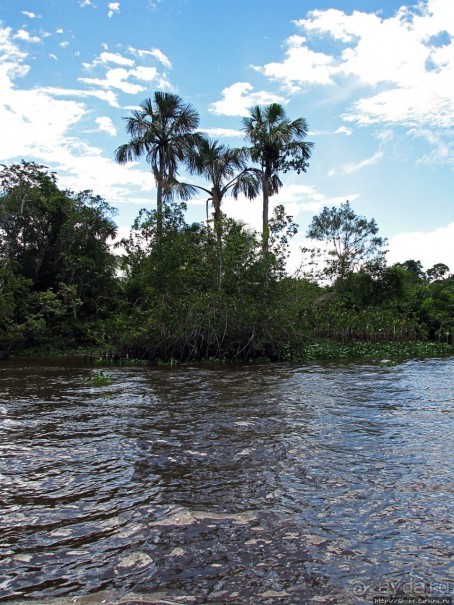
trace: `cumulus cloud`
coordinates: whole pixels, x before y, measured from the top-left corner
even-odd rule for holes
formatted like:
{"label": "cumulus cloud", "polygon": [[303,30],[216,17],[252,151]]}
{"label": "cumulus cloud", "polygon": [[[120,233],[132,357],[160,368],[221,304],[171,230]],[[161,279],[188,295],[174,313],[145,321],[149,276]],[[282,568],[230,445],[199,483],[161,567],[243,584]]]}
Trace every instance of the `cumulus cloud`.
{"label": "cumulus cloud", "polygon": [[[96,72],[103,71],[102,77],[80,77],[78,80],[83,83],[106,90],[118,90],[127,94],[135,94],[145,91],[152,81],[157,89],[167,88],[171,88],[165,73],[160,73],[155,66],[137,65],[135,60],[117,53],[104,51],[90,63],[82,63],[84,69],[89,72]],[[140,57],[145,57],[149,55],[156,55],[150,51],[140,51],[130,48],[129,52]]]}
{"label": "cumulus cloud", "polygon": [[353,193],[341,196],[329,196],[319,191],[313,185],[295,184],[290,184],[281,188],[280,192],[274,198],[274,205],[284,204],[291,214],[297,215],[301,212],[318,212],[326,206],[339,206],[347,200],[353,201],[359,197],[359,194]]}
{"label": "cumulus cloud", "polygon": [[29,32],[24,29],[20,29],[13,35],[13,39],[15,39],[31,43],[37,43],[41,42],[41,39],[37,36],[31,36]]}
{"label": "cumulus cloud", "polygon": [[110,117],[105,116],[101,116],[96,118],[95,122],[98,124],[99,128],[100,131],[105,132],[111,136],[116,136],[117,132],[117,130],[114,125]]}
{"label": "cumulus cloud", "polygon": [[212,103],[209,107],[209,111],[215,114],[231,116],[247,116],[249,108],[256,105],[264,105],[276,102],[284,104],[286,101],[284,97],[264,91],[253,92],[254,88],[250,83],[244,82],[238,82],[226,88],[222,92],[223,99]]}
{"label": "cumulus cloud", "polygon": [[290,91],[296,92],[303,86],[312,84],[325,85],[333,83],[333,70],[336,62],[335,58],[322,52],[313,51],[308,47],[306,38],[298,35],[292,35],[286,42],[287,50],[285,59],[282,63],[277,62],[269,63],[262,67],[254,66],[254,69],[261,72],[268,78],[282,81]]}
{"label": "cumulus cloud", "polygon": [[131,75],[131,71],[123,68],[113,68],[107,70],[104,78],[78,78],[80,82],[97,86],[107,89],[117,89],[125,93],[132,94],[136,94],[147,89],[142,85],[129,82],[128,79]]}
{"label": "cumulus cloud", "polygon": [[[258,69],[267,77],[280,82],[294,92],[313,86],[330,86],[335,91],[341,87],[358,96],[344,116],[346,120],[363,124],[385,123],[424,126],[446,127],[454,122],[454,3],[443,0],[421,0],[417,6],[403,6],[390,17],[354,10],[350,15],[338,9],[318,10],[310,11],[306,17],[294,23],[305,34],[288,37],[285,58],[280,62],[268,63]],[[331,39],[330,51],[320,52],[316,43],[327,38]]]}
{"label": "cumulus cloud", "polygon": [[411,232],[401,233],[389,239],[389,244],[388,263],[404,262],[409,259],[420,260],[426,270],[435,264],[440,262],[449,266],[452,272],[454,269],[454,248],[452,244],[454,240],[454,221],[446,226],[425,232]]}
{"label": "cumulus cloud", "polygon": [[334,133],[335,134],[344,134],[347,136],[351,136],[352,132],[352,130],[344,126],[340,126]]}
{"label": "cumulus cloud", "polygon": [[[49,166],[58,172],[61,185],[78,191],[81,187],[82,174],[84,188],[91,188],[115,205],[134,202],[138,199],[142,202],[153,189],[154,185],[149,171],[144,170],[136,163],[120,166],[111,158],[104,157],[101,150],[80,138],[81,126],[90,113],[82,98],[88,96],[98,96],[100,92],[106,94],[111,91],[82,91],[53,88],[20,89],[16,84],[19,79],[28,73],[30,67],[26,64],[27,54],[20,50],[13,40],[11,29],[0,27],[0,88],[2,92],[0,99],[0,122],[2,126],[2,136],[0,140],[0,157],[6,162],[29,158]],[[114,126],[107,116],[97,119],[99,129],[114,135]],[[83,100],[76,100],[64,97],[79,97]]]}
{"label": "cumulus cloud", "polygon": [[74,101],[54,99],[47,94],[36,90],[17,90],[9,83],[8,87],[3,86],[0,107],[0,120],[3,125],[0,143],[0,157],[7,158],[22,156],[41,157],[43,149],[58,147],[66,133],[85,116],[86,111],[83,105]]}
{"label": "cumulus cloud", "polygon": [[[295,218],[302,213],[316,213],[322,210],[326,206],[339,206],[347,200],[353,201],[360,196],[356,193],[351,193],[344,196],[331,196],[319,191],[312,185],[307,185],[301,184],[287,184],[282,187],[279,193],[270,198],[270,215],[276,206],[282,204],[286,207],[286,212]],[[260,196],[251,201],[244,196],[239,196],[238,201],[231,197],[227,197],[223,202],[224,209],[227,214],[237,220],[242,221],[251,228],[260,231],[262,224],[262,201]],[[205,198],[199,198],[198,204],[205,204]]]}
{"label": "cumulus cloud", "polygon": [[108,3],[108,17],[110,18],[115,14],[120,12],[120,3],[118,2],[112,2]]}

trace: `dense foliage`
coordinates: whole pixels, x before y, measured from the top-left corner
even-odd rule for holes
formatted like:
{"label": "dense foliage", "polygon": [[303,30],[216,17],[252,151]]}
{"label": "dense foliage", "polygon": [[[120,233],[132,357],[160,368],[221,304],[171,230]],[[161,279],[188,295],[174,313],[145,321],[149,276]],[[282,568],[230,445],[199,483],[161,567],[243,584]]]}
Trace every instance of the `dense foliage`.
{"label": "dense foliage", "polygon": [[115,276],[117,262],[110,249],[109,240],[116,235],[116,226],[112,219],[113,209],[102,199],[88,191],[77,193],[59,190],[54,173],[49,173],[45,167],[26,162],[1,169],[0,219],[0,353],[5,355],[10,351],[30,350],[34,348],[55,350],[87,345],[93,342],[95,331],[103,329],[102,324],[116,307],[120,286]]}
{"label": "dense foliage", "polygon": [[[151,162],[160,193],[158,210],[142,210],[118,251],[112,246],[116,231],[113,209],[102,199],[88,191],[77,193],[60,189],[55,174],[31,161],[4,167],[0,171],[0,356],[31,352],[58,352],[94,349],[120,359],[141,359],[149,362],[270,359],[279,360],[356,356],[430,353],[453,345],[454,318],[454,278],[441,261],[425,273],[419,261],[410,260],[391,267],[385,266],[384,240],[378,237],[376,222],[355,215],[348,202],[339,208],[325,208],[309,227],[309,235],[327,247],[326,263],[317,265],[318,276],[313,272],[314,254],[306,256],[300,273],[290,277],[285,270],[290,240],[298,228],[282,206],[277,206],[260,234],[225,216],[221,206],[223,195],[242,191],[251,197],[261,192],[260,170],[248,164],[248,149],[232,150],[191,132],[198,119],[192,108],[171,97],[176,110],[188,114],[176,141],[167,141],[161,164],[155,140],[169,99],[164,96],[145,106],[133,119],[146,121],[144,128],[127,124],[133,141],[120,152],[120,162],[145,152]],[[177,181],[178,162],[186,160],[189,171],[207,179],[206,192],[215,212],[211,221],[189,224],[185,217],[185,204],[171,194],[172,186],[187,199],[197,188]],[[305,122],[284,122],[291,130],[288,140],[296,149],[278,150],[281,160],[273,166],[275,177],[279,168],[305,170],[310,148],[293,141],[295,130],[305,134]],[[257,159],[260,137],[253,139]]]}

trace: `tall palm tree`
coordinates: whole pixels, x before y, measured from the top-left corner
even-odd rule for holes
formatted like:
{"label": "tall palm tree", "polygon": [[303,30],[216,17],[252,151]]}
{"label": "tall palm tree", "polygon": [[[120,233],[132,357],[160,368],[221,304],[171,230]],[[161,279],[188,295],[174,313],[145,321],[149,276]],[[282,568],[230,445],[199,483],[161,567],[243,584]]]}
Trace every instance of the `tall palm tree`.
{"label": "tall palm tree", "polygon": [[230,192],[236,197],[242,192],[250,199],[256,197],[259,191],[260,184],[255,173],[248,169],[246,163],[249,153],[247,149],[233,149],[221,144],[217,141],[202,137],[195,146],[191,148],[186,158],[186,162],[189,172],[206,178],[211,184],[207,187],[194,184],[190,187],[206,192],[209,196],[207,200],[212,202],[213,210],[214,228],[219,241],[222,236],[222,212],[221,207],[224,196]]}
{"label": "tall palm tree", "polygon": [[[171,199],[174,193],[171,183],[178,174],[178,164],[183,161],[189,148],[199,139],[200,135],[194,132],[199,123],[199,114],[191,104],[185,104],[179,96],[171,93],[155,92],[153,98],[144,100],[140,105],[140,109],[132,111],[131,116],[126,118],[126,130],[130,137],[130,141],[118,147],[115,153],[115,158],[118,163],[123,164],[143,156],[151,166],[156,184],[157,190],[157,230],[158,238],[162,233],[163,203],[166,199]],[[177,193],[182,197],[188,197],[190,193],[187,189],[180,187]]]}
{"label": "tall palm tree", "polygon": [[190,173],[204,177],[210,182],[207,187],[200,185],[175,182],[174,186],[177,191],[180,185],[189,194],[193,194],[197,190],[203,191],[208,195],[207,202],[207,221],[208,219],[208,203],[211,202],[214,210],[213,217],[218,249],[218,265],[217,280],[218,288],[221,287],[223,271],[222,214],[221,206],[224,196],[231,192],[235,198],[242,192],[250,199],[256,197],[260,189],[260,182],[255,171],[247,167],[246,162],[249,156],[249,149],[232,149],[206,137],[202,137],[189,151],[186,157],[186,164]]}
{"label": "tall palm tree", "polygon": [[249,117],[243,118],[243,128],[246,140],[251,143],[250,153],[252,160],[259,165],[258,172],[260,176],[263,200],[262,250],[265,258],[268,252],[269,230],[269,197],[277,193],[282,185],[279,175],[279,171],[295,170],[298,174],[306,171],[313,144],[304,140],[307,135],[308,126],[304,118],[299,118],[293,121],[289,120],[282,105],[275,103],[264,107],[256,106],[250,109]]}

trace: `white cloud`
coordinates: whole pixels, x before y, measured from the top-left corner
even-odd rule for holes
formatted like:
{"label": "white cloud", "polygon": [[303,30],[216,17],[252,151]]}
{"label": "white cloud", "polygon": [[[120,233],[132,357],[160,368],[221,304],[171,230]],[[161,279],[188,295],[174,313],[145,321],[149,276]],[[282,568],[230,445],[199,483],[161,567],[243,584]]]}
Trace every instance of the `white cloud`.
{"label": "white cloud", "polygon": [[328,176],[333,176],[339,174],[351,174],[360,170],[366,167],[376,164],[380,162],[384,155],[383,151],[378,151],[372,156],[358,162],[352,162],[344,164],[338,168],[330,170],[328,173]]}
{"label": "white cloud", "polygon": [[[148,84],[153,81],[156,88],[170,88],[170,85],[165,74],[160,74],[155,66],[136,65],[135,60],[116,53],[104,51],[90,63],[83,63],[84,70],[91,71],[100,68],[104,69],[104,77],[80,77],[79,81],[90,85],[109,90],[116,89],[128,94],[136,94],[145,90],[148,86],[136,83],[130,81],[131,78]],[[140,52],[130,48],[129,53],[135,51],[137,55]],[[120,67],[111,67],[110,64],[116,65]]]}
{"label": "white cloud", "polygon": [[223,99],[212,103],[209,107],[209,111],[215,114],[231,116],[247,116],[249,108],[256,105],[264,105],[272,103],[285,103],[286,101],[283,97],[275,94],[262,91],[253,92],[253,87],[250,83],[244,82],[238,82],[226,88],[222,92]]}
{"label": "white cloud", "polygon": [[110,18],[115,14],[120,12],[120,3],[118,2],[112,2],[108,3],[108,17]]}
{"label": "white cloud", "polygon": [[133,47],[129,47],[129,52],[141,58],[147,56],[151,56],[155,58],[163,65],[168,69],[172,69],[172,64],[170,60],[160,49],[154,48],[150,50],[136,49]]}
{"label": "white cloud", "polygon": [[312,137],[313,136],[326,136],[330,135],[343,134],[347,136],[351,136],[352,132],[352,130],[351,129],[344,126],[340,127],[334,131],[324,130],[313,130],[309,131],[308,136]]}
{"label": "white cloud", "polygon": [[334,133],[335,134],[344,134],[347,136],[351,136],[352,134],[352,130],[344,126],[340,126]]}
{"label": "white cloud", "polygon": [[423,164],[438,164],[451,166],[454,170],[454,129],[450,128],[441,130],[421,128],[419,129],[410,129],[409,134],[414,138],[423,138],[431,146],[431,151],[427,154],[419,158],[418,163]]}
{"label": "white cloud", "polygon": [[31,19],[41,18],[41,16],[40,15],[36,15],[35,13],[24,10],[20,12],[21,13]]}
{"label": "white cloud", "polygon": [[231,129],[227,128],[204,128],[206,129],[201,128],[200,131],[205,133],[214,138],[228,138],[232,137],[233,138],[244,137],[244,133],[240,130]]}
{"label": "white cloud", "polygon": [[12,70],[15,73],[21,66],[22,61],[27,57],[26,53],[20,50],[16,44],[12,40],[12,31],[10,27],[3,28],[0,22],[0,66],[6,67],[6,71]]}
{"label": "white cloud", "polygon": [[52,59],[54,60],[58,60],[58,58],[55,54],[51,53],[50,52],[48,56]]}
{"label": "white cloud", "polygon": [[[397,88],[379,93],[370,97],[360,99],[354,103],[348,112],[343,115],[345,120],[367,125],[381,122],[408,125],[427,125],[437,127],[449,127],[454,121],[454,92],[451,96],[450,89],[452,82],[446,82],[445,91],[439,93],[432,87],[427,87],[428,81],[424,82],[425,78],[421,78],[421,84],[415,84],[410,88]],[[452,77],[454,82],[454,71]]]}
{"label": "white cloud", "polygon": [[277,196],[273,196],[275,205],[280,204],[284,204],[286,208],[293,208],[292,212],[295,216],[301,212],[318,212],[326,206],[338,206],[348,200],[352,201],[358,198],[360,194],[352,193],[342,196],[329,196],[316,190],[314,186],[301,184],[292,184],[283,186]]}
{"label": "white cloud", "polygon": [[108,133],[111,136],[116,136],[117,132],[117,131],[110,117],[105,116],[101,116],[96,118],[95,122],[98,124],[99,128],[100,131]]}
{"label": "white cloud", "polygon": [[8,87],[2,86],[2,100],[0,104],[0,121],[3,125],[0,143],[0,157],[7,158],[22,156],[41,157],[43,149],[57,147],[71,127],[81,120],[86,111],[83,105],[74,101],[62,100],[55,100],[47,94],[34,90],[15,90],[10,83]]}
{"label": "white cloud", "polygon": [[429,232],[413,232],[401,233],[389,239],[389,251],[387,259],[389,264],[400,262],[404,262],[409,259],[420,260],[426,270],[437,263],[444,263],[450,267],[451,271],[454,271],[454,221],[445,227],[441,227]]}
{"label": "white cloud", "polygon": [[123,56],[117,53],[106,52],[102,52],[93,62],[92,64],[84,64],[84,67],[87,68],[93,67],[99,64],[103,64],[112,63],[123,66],[134,66],[134,60]]}
{"label": "white cloud", "polygon": [[261,72],[270,79],[283,81],[288,89],[295,92],[302,86],[312,84],[325,85],[333,83],[333,67],[336,61],[333,57],[320,52],[313,51],[308,48],[306,38],[298,35],[294,35],[287,39],[286,44],[288,48],[286,52],[286,58],[282,63],[275,62],[267,64],[262,67],[255,67],[256,70]]}
{"label": "white cloud", "polygon": [[[131,163],[126,166],[117,165],[113,159],[104,157],[101,150],[89,144],[80,137],[82,121],[88,117],[89,111],[83,102],[60,98],[66,96],[99,96],[99,91],[77,91],[54,88],[22,90],[16,86],[16,80],[26,74],[30,68],[24,63],[27,57],[12,40],[12,30],[0,27],[0,88],[2,92],[0,99],[0,122],[2,126],[2,136],[0,140],[0,157],[6,162],[31,158],[50,167],[58,172],[61,185],[76,190],[88,188],[103,196],[114,205],[125,203],[142,203],[145,195],[149,195],[154,186],[150,172],[141,168],[137,163]],[[109,117],[97,122],[100,128],[113,134],[113,124],[109,123]]]}
{"label": "white cloud", "polygon": [[[323,207],[339,206],[347,200],[353,201],[359,197],[355,192],[344,196],[329,196],[320,192],[313,186],[301,184],[287,184],[282,187],[279,193],[270,198],[270,207],[269,211],[271,216],[273,209],[280,204],[284,205],[287,213],[295,218],[303,212],[316,213],[323,209]],[[227,197],[223,202],[223,207],[227,215],[242,221],[255,230],[260,231],[262,226],[262,199],[260,195],[252,201],[241,195],[237,200],[231,197]],[[205,198],[200,198],[199,203],[205,203]]]}
{"label": "white cloud", "polygon": [[156,80],[156,88],[159,90],[164,90],[168,92],[174,90],[174,88],[170,81],[168,79],[166,74],[159,74]]}
{"label": "white cloud", "polygon": [[155,48],[150,51],[151,55],[158,59],[161,63],[163,65],[168,69],[172,69],[172,64],[168,57],[161,51],[159,49]]}
{"label": "white cloud", "polygon": [[143,86],[138,84],[134,84],[127,81],[131,74],[130,70],[127,70],[123,68],[113,68],[107,70],[104,79],[96,78],[78,78],[79,81],[88,84],[94,85],[106,89],[117,89],[125,93],[132,94],[136,94],[147,89]]}
{"label": "white cloud", "polygon": [[37,43],[41,42],[41,39],[37,36],[31,36],[29,32],[28,31],[23,29],[19,29],[15,35],[14,34],[13,39],[17,39],[23,41],[31,43]]}
{"label": "white cloud", "polygon": [[69,89],[52,87],[51,87],[37,89],[42,93],[50,95],[54,97],[70,97],[83,98],[94,97],[106,102],[111,106],[117,108],[121,106],[118,103],[116,94],[112,91],[108,90],[87,90]]}
{"label": "white cloud", "polygon": [[129,77],[133,77],[139,80],[147,82],[154,80],[158,74],[156,67],[151,67],[139,66],[129,72]]}
{"label": "white cloud", "polygon": [[[271,79],[280,81],[294,93],[310,86],[330,86],[333,94],[346,90],[358,97],[343,118],[362,124],[381,123],[445,127],[454,123],[454,2],[443,0],[421,0],[417,6],[403,6],[392,16],[383,19],[379,14],[356,11],[349,14],[337,9],[315,10],[308,13],[306,17],[294,23],[306,34],[288,37],[285,58],[280,62],[269,63],[257,69]],[[328,37],[334,42],[329,53],[313,50],[313,44]]]}

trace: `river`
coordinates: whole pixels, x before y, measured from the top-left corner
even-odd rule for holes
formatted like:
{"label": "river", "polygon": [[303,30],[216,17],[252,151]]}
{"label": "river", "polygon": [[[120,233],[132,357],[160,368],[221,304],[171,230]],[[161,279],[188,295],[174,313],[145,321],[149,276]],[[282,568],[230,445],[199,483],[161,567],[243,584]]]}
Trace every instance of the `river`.
{"label": "river", "polygon": [[100,368],[62,361],[18,359],[0,363],[0,601],[49,605],[53,603],[242,604],[371,604],[373,596],[405,593],[436,596],[452,594],[454,584],[452,519],[454,358],[405,361],[391,368],[369,363],[152,368],[138,367],[104,367],[113,383],[97,388],[88,381]]}

